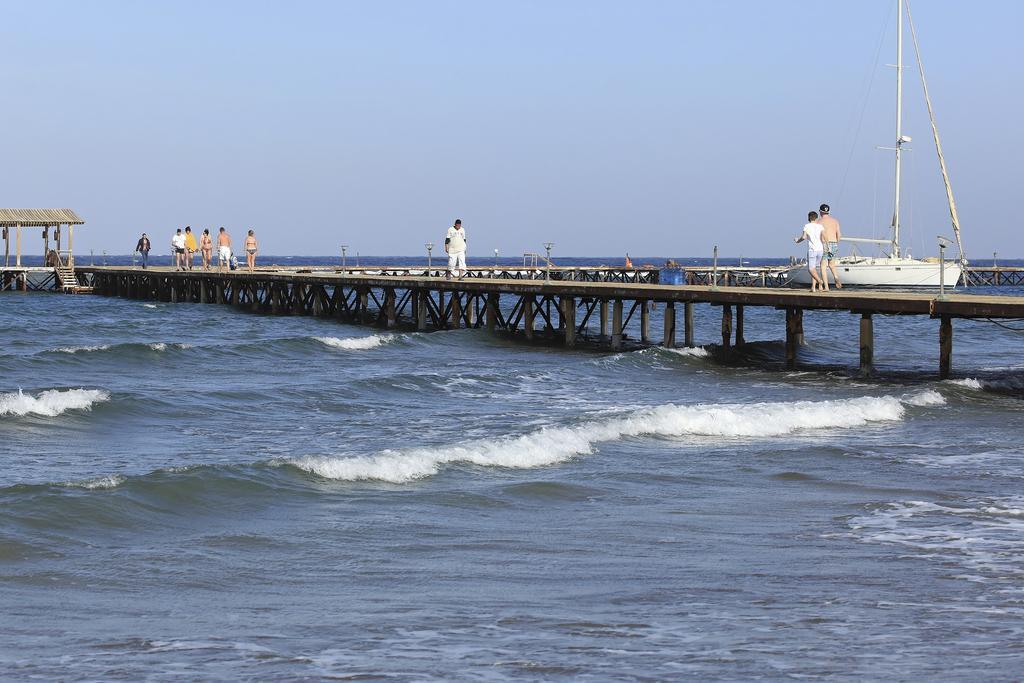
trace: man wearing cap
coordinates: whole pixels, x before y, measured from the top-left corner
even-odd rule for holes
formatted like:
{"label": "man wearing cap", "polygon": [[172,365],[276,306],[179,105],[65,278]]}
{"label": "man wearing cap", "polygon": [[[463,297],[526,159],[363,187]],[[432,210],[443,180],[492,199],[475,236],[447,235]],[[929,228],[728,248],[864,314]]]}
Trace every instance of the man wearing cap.
{"label": "man wearing cap", "polygon": [[466,233],[462,228],[462,223],[461,219],[456,219],[452,227],[448,229],[445,241],[445,250],[449,257],[448,272],[449,278],[453,275],[458,278],[463,277],[466,273],[466,262],[465,258],[467,245]]}
{"label": "man wearing cap", "polygon": [[821,275],[827,286],[826,263],[831,271],[837,289],[841,289],[842,285],[836,270],[835,261],[838,257],[838,248],[841,237],[840,222],[830,214],[830,206],[822,203],[819,208],[820,216],[817,221],[822,227],[822,240],[824,244],[824,252],[821,267]]}

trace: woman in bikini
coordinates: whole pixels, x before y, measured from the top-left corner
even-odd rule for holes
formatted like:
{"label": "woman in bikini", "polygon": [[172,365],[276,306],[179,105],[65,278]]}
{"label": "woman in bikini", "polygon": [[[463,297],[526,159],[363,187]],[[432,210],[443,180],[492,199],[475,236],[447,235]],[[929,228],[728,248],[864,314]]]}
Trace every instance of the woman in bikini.
{"label": "woman in bikini", "polygon": [[258,249],[258,244],[256,239],[254,236],[254,230],[250,229],[247,237],[245,241],[245,248],[247,259],[248,270],[252,272],[255,265],[255,259]]}
{"label": "woman in bikini", "polygon": [[209,233],[209,229],[204,229],[203,233],[200,240],[200,246],[203,268],[205,270],[209,270],[212,262],[212,253],[213,243]]}

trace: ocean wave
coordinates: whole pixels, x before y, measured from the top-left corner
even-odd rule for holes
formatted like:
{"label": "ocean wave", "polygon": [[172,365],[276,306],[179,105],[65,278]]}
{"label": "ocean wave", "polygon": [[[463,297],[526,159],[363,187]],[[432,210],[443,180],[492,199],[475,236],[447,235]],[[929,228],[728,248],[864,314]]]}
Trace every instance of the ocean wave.
{"label": "ocean wave", "polygon": [[146,343],[139,343],[125,342],[127,343],[113,344],[72,346],[58,347],[41,353],[57,353],[74,354],[109,351],[113,350],[121,352],[135,349],[140,350],[145,349],[158,352],[163,352],[169,349],[178,349],[183,350],[193,348],[193,344],[183,343],[160,342]]}
{"label": "ocean wave", "polygon": [[937,560],[962,567],[968,572],[957,577],[972,581],[1010,581],[1017,583],[1024,574],[1024,564],[1020,559],[1024,544],[1024,499],[1016,498],[997,499],[966,501],[959,504],[943,504],[917,500],[902,501],[875,507],[865,514],[851,518],[848,523],[852,535],[862,541],[903,547],[915,553],[922,559]]}
{"label": "ocean wave", "polygon": [[813,402],[704,405],[682,406],[671,404],[635,410],[625,415],[568,427],[547,427],[520,436],[485,440],[442,447],[383,451],[371,456],[313,456],[283,461],[278,463],[293,466],[325,478],[351,481],[376,480],[394,483],[405,483],[434,475],[446,464],[463,463],[489,467],[528,468],[547,466],[592,453],[597,444],[632,437],[664,437],[671,438],[711,436],[739,438],[763,438],[783,436],[813,429],[862,427],[871,423],[903,420],[907,406],[935,406],[944,403],[942,396],[932,390],[902,397],[887,396]]}
{"label": "ocean wave", "polygon": [[107,391],[88,389],[46,390],[35,396],[27,394],[20,390],[15,393],[8,393],[0,394],[0,415],[13,415],[17,416],[36,415],[50,417],[57,416],[69,410],[89,410],[97,403],[106,401],[110,399],[110,395]]}
{"label": "ocean wave", "polygon": [[58,353],[65,353],[72,354],[107,350],[111,348],[111,345],[85,345],[83,346],[74,346],[60,347],[53,349],[53,352]]}
{"label": "ocean wave", "polygon": [[60,486],[71,488],[78,488],[90,490],[115,488],[126,482],[127,478],[121,475],[106,475],[82,480],[62,482]]}
{"label": "ocean wave", "polygon": [[1024,376],[1009,375],[996,379],[983,379],[969,378],[950,380],[946,380],[946,383],[973,390],[994,393],[1018,395],[1024,393]]}
{"label": "ocean wave", "polygon": [[317,341],[332,348],[338,348],[348,350],[366,350],[378,347],[396,340],[400,335],[390,334],[392,335],[375,335],[360,337],[343,338],[318,336],[313,338]]}
{"label": "ocean wave", "polygon": [[677,347],[675,348],[669,348],[664,350],[672,353],[687,357],[707,357],[711,354],[705,347]]}

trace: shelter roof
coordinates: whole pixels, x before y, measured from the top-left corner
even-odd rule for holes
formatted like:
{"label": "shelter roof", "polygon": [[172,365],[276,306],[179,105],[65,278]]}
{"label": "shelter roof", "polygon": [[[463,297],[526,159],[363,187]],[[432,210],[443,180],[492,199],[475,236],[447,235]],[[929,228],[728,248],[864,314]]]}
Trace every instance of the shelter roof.
{"label": "shelter roof", "polygon": [[0,226],[12,227],[17,225],[26,226],[41,226],[65,224],[67,225],[84,224],[84,220],[71,209],[34,209],[0,208]]}

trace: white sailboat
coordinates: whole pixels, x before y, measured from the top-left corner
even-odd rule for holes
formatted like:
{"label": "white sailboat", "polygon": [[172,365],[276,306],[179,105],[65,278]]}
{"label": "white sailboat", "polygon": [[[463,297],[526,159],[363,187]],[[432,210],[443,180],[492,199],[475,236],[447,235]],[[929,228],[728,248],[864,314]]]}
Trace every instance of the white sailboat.
{"label": "white sailboat", "polygon": [[[876,257],[855,254],[839,257],[836,267],[843,286],[852,286],[939,287],[942,280],[948,286],[954,286],[960,279],[966,264],[960,234],[959,220],[944,158],[922,64],[916,33],[910,13],[909,0],[897,0],[896,127],[894,205],[890,240],[843,237],[840,243],[869,244],[884,249],[884,254]],[[921,259],[912,258],[907,251],[901,250],[900,237],[901,164],[902,146],[912,140],[902,132],[903,81],[903,29],[904,5],[912,33],[916,56],[949,207],[955,239],[959,252],[959,260]],[[792,267],[785,273],[790,283],[810,285],[811,279],[805,264]]]}

